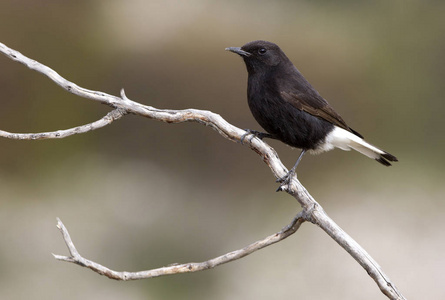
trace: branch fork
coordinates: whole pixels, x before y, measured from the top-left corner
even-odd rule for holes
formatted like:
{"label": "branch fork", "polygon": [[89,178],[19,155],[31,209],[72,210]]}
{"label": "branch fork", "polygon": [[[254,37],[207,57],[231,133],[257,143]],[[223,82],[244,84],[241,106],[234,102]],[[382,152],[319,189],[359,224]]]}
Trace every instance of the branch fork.
{"label": "branch fork", "polygon": [[[295,233],[304,222],[308,221],[315,224],[323,230],[353,257],[367,272],[376,283],[384,295],[391,299],[401,300],[406,299],[399,291],[382,269],[362,247],[346,233],[332,220],[298,180],[294,175],[288,185],[282,188],[299,202],[303,210],[298,213],[291,223],[278,232],[255,242],[241,249],[230,252],[206,261],[197,263],[175,264],[151,270],[135,272],[117,272],[81,256],[74,245],[68,232],[61,220],[57,218],[57,225],[69,250],[70,256],[54,255],[55,259],[76,264],[88,268],[97,273],[118,280],[135,280],[182,273],[194,272],[209,269],[236,260],[282,240]],[[260,155],[277,179],[287,174],[287,170],[280,160],[275,150],[258,138],[250,138],[247,144],[244,139],[246,131],[231,125],[219,115],[209,111],[193,109],[177,110],[158,109],[130,100],[122,88],[120,97],[97,91],[85,89],[67,80],[50,68],[0,43],[0,52],[13,60],[23,64],[29,68],[45,75],[65,90],[76,95],[110,106],[114,109],[101,119],[91,123],[70,129],[38,133],[12,133],[0,130],[0,137],[22,140],[49,139],[62,138],[75,134],[83,133],[104,127],[130,113],[140,116],[168,123],[197,122],[210,127],[227,139],[236,142],[243,142],[255,152]]]}

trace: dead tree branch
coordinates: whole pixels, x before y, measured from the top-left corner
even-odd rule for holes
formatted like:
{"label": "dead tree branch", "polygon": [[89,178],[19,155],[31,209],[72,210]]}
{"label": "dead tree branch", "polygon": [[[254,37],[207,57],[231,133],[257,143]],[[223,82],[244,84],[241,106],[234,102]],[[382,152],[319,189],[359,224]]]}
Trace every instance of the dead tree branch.
{"label": "dead tree branch", "polygon": [[6,131],[0,130],[0,137],[3,137],[11,139],[24,140],[34,140],[51,139],[55,139],[64,138],[75,134],[79,134],[98,129],[106,126],[110,124],[114,121],[120,119],[126,112],[120,109],[115,109],[102,118],[94,122],[80,126],[64,130],[60,130],[51,132],[33,133],[11,133]]}
{"label": "dead tree branch", "polygon": [[[204,262],[173,265],[161,268],[145,271],[131,273],[127,272],[117,272],[84,258],[78,253],[64,225],[58,219],[58,227],[61,231],[71,256],[54,255],[56,259],[75,263],[113,279],[124,280],[130,280],[148,278],[164,275],[198,271],[208,269],[243,257],[272,244],[278,242],[296,232],[304,221],[309,221],[317,225],[323,230],[351,255],[366,271],[377,284],[382,292],[390,299],[405,299],[379,266],[365,250],[346,233],[325,213],[323,209],[313,198],[295,176],[285,190],[299,202],[303,209],[295,218],[292,223],[279,232],[254,243],[242,249],[234,251]],[[230,124],[219,115],[209,111],[192,109],[176,110],[158,109],[135,102],[127,98],[122,89],[121,98],[101,92],[85,89],[65,79],[52,69],[15,51],[0,43],[0,51],[12,60],[19,62],[47,76],[64,89],[73,94],[102,103],[115,109],[103,118],[93,123],[68,130],[36,134],[13,134],[1,131],[0,136],[15,139],[61,138],[77,133],[82,133],[105,126],[129,113],[168,123],[197,122],[212,128],[224,137],[235,142],[239,142],[245,131]],[[276,178],[281,178],[287,173],[287,169],[281,162],[273,148],[257,138],[253,138],[246,144],[258,154],[269,167]]]}
{"label": "dead tree branch", "polygon": [[281,231],[249,245],[241,249],[233,251],[206,261],[197,263],[193,262],[182,264],[173,264],[160,268],[136,272],[121,272],[112,270],[104,266],[90,260],[83,258],[78,252],[74,245],[66,228],[59,218],[57,226],[62,234],[71,256],[63,256],[53,254],[56,259],[62,261],[71,262],[90,269],[97,273],[112,279],[125,281],[132,280],[144,279],[166,275],[170,275],[195,272],[210,269],[229,262],[239,259],[255,252],[261,249],[276,243],[286,238],[296,232],[300,226],[305,221],[303,212],[300,212],[294,220]]}

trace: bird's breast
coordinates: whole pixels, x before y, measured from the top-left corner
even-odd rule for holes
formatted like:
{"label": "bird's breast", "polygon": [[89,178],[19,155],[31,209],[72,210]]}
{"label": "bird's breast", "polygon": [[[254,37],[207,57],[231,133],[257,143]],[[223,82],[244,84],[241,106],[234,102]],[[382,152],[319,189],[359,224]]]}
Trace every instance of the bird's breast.
{"label": "bird's breast", "polygon": [[334,126],[330,123],[320,118],[316,117],[298,109],[288,102],[283,99],[280,92],[272,83],[258,80],[249,80],[248,89],[248,105],[255,119],[264,130],[273,135],[278,139],[290,146],[305,149],[315,149],[321,145],[329,132],[333,130]]}

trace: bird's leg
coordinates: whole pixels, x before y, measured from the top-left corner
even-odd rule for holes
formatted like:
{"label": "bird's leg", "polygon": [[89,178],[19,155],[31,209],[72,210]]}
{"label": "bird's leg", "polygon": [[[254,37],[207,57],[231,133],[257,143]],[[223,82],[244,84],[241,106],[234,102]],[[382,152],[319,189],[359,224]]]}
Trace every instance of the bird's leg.
{"label": "bird's leg", "polygon": [[274,138],[274,136],[268,133],[266,133],[254,130],[246,129],[245,128],[246,133],[242,135],[240,140],[242,145],[244,143],[244,139],[249,135],[253,135],[249,138],[249,143],[255,137],[259,138],[261,140],[264,138]]}
{"label": "bird's leg", "polygon": [[302,150],[295,164],[292,168],[285,176],[278,179],[276,181],[281,183],[277,190],[275,191],[282,191],[284,186],[289,184],[292,178],[295,174],[296,167],[297,167],[302,158],[306,151],[306,149],[302,149]]}

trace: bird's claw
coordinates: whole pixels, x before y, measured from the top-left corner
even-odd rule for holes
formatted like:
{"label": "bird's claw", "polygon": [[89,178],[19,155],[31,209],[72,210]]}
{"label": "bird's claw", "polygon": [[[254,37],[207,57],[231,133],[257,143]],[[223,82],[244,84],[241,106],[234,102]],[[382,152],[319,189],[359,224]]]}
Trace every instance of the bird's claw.
{"label": "bird's claw", "polygon": [[277,192],[286,190],[290,183],[293,177],[296,176],[295,170],[293,169],[291,169],[286,175],[282,177],[277,179],[276,182],[279,182],[280,184],[276,191]]}
{"label": "bird's claw", "polygon": [[261,141],[265,136],[266,138],[267,134],[262,132],[257,131],[255,130],[245,129],[246,133],[242,135],[240,140],[241,144],[244,144],[244,138],[245,140],[246,136],[251,135],[251,136],[249,139],[249,143],[251,143],[252,139],[255,137],[259,138]]}

